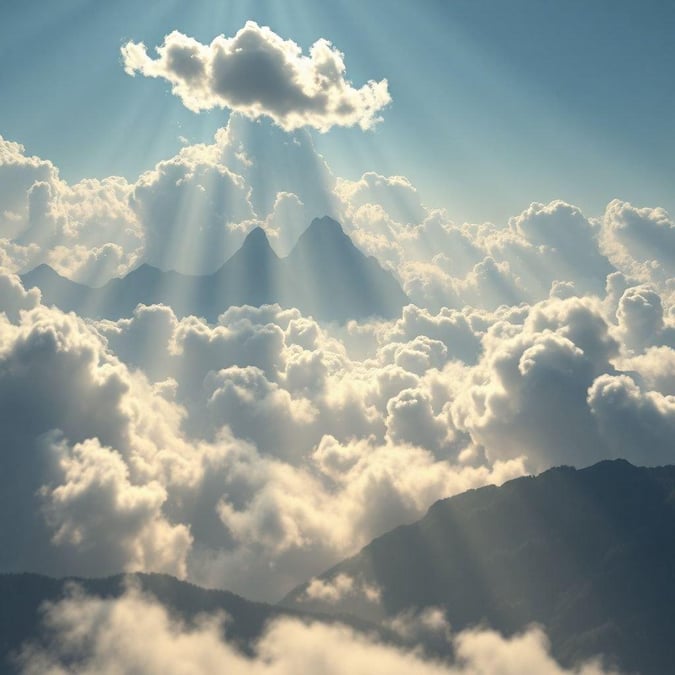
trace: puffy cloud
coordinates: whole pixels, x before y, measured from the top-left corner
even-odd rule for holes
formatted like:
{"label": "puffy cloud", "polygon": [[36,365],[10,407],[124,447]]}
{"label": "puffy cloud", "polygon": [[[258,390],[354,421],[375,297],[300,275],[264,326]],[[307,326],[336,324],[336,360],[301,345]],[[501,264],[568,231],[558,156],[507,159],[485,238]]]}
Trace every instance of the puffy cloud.
{"label": "puffy cloud", "polygon": [[359,209],[367,205],[377,205],[382,207],[389,218],[398,223],[414,225],[424,220],[427,212],[420,200],[417,190],[405,176],[383,176],[373,172],[367,172],[357,181],[351,181],[344,179],[337,180],[336,192],[349,207],[349,215],[359,222]]}
{"label": "puffy cloud", "polygon": [[637,208],[626,202],[615,200],[608,205],[603,218],[602,241],[605,250],[616,266],[628,275],[644,281],[663,283],[675,275],[675,224],[663,208]]}
{"label": "puffy cloud", "polygon": [[606,438],[613,454],[636,462],[653,465],[673,463],[673,438],[675,438],[675,396],[669,396],[653,391],[644,391],[627,375],[603,375],[594,382],[588,393],[589,406],[598,422],[602,436]]}
{"label": "puffy cloud", "polygon": [[321,601],[328,602],[332,604],[337,603],[345,597],[356,594],[363,596],[367,601],[376,603],[380,601],[380,591],[377,587],[366,584],[362,582],[357,582],[350,576],[343,574],[339,574],[333,579],[326,581],[317,578],[312,580],[308,585],[306,595],[309,600],[317,599]]}
{"label": "puffy cloud", "polygon": [[237,437],[253,441],[260,450],[278,457],[297,460],[304,454],[306,443],[299,442],[305,427],[314,425],[318,412],[306,399],[293,399],[290,394],[276,383],[268,381],[261,370],[251,366],[244,368],[233,366],[208,376],[205,385],[209,393],[207,406],[215,426],[220,427],[226,423]]}
{"label": "puffy cloud", "polygon": [[583,280],[592,289],[602,288],[607,274],[614,270],[599,250],[597,230],[578,208],[561,201],[557,200],[546,205],[538,203],[534,203],[520,215],[509,222],[510,228],[535,246],[543,247],[542,253],[553,254],[552,262],[556,262],[556,271],[564,278],[571,278],[577,281]]}
{"label": "puffy cloud", "polygon": [[[596,244],[600,226],[564,202],[533,205],[506,226],[452,224],[443,213],[426,210],[412,185],[403,178],[368,175],[356,182],[337,181],[304,132],[288,136],[270,123],[255,124],[235,114],[211,145],[188,146],[131,185],[120,178],[66,185],[51,164],[28,156],[18,144],[3,143],[6,176],[19,189],[0,210],[18,236],[2,245],[2,258],[17,266],[45,258],[62,271],[99,281],[147,257],[170,266],[177,259],[159,238],[164,231],[185,242],[194,257],[215,265],[255,222],[264,224],[278,246],[290,246],[301,214],[323,209],[354,214],[353,236],[391,264],[406,286],[432,308],[409,305],[396,321],[327,326],[279,306],[229,308],[213,326],[193,316],[179,320],[168,307],[140,307],[127,319],[87,323],[40,306],[37,292],[25,292],[16,276],[0,274],[0,384],[3,454],[2,568],[90,574],[127,569],[162,569],[263,599],[273,598],[338,561],[389,528],[420,517],[435,499],[559,463],[585,464],[620,452],[637,463],[670,462],[673,298],[664,275],[636,276],[613,271]],[[200,204],[204,230],[163,210],[169,204],[179,211],[183,202]],[[272,184],[264,185],[267,165],[274,168]],[[573,241],[587,250],[576,256]]]}
{"label": "puffy cloud", "polygon": [[262,27],[253,21],[249,21],[231,39],[219,35],[208,46],[175,30],[166,36],[162,45],[157,48],[158,59],[150,57],[144,44],[131,42],[121,47],[126,73],[165,79],[171,83],[173,92],[187,108],[196,112],[220,107],[234,110],[254,119],[264,115],[288,131],[308,125],[325,132],[333,126],[352,126],[357,124],[364,129],[372,127],[378,120],[378,112],[391,101],[386,80],[368,82],[357,90],[346,78],[345,57],[324,38],[311,45],[308,55],[303,55],[301,48],[291,40],[285,40],[267,27]]}
{"label": "puffy cloud", "polygon": [[[132,377],[116,359],[107,353],[97,335],[76,318],[39,307],[21,314],[21,323],[16,326],[0,322],[0,398],[2,413],[2,482],[3,506],[0,518],[0,538],[3,542],[0,566],[6,570],[32,570],[54,574],[94,574],[156,566],[180,575],[185,574],[185,556],[190,543],[186,526],[168,524],[161,510],[167,494],[158,481],[161,468],[158,449],[171,437],[166,427],[175,431],[180,415],[152,399],[142,379]],[[151,457],[142,456],[152,448]],[[170,444],[161,449],[168,453]]]}
{"label": "puffy cloud", "polygon": [[45,186],[49,186],[59,181],[58,171],[52,163],[34,156],[26,155],[24,146],[18,143],[7,140],[0,136],[0,221],[3,233],[12,238],[22,232],[28,224],[29,201],[28,196],[29,192],[33,186],[43,186],[34,190],[35,200],[41,191],[44,196]]}
{"label": "puffy cloud", "polygon": [[386,625],[399,635],[409,641],[418,641],[429,636],[441,636],[444,640],[449,642],[452,638],[451,629],[443,609],[438,607],[429,607],[417,612],[411,610],[401,613],[386,621]]}
{"label": "puffy cloud", "polygon": [[124,178],[110,177],[102,180],[86,179],[71,186],[60,178],[58,170],[51,162],[26,154],[23,146],[0,138],[0,224],[8,239],[0,240],[0,260],[15,271],[25,271],[41,263],[48,263],[69,277],[88,283],[102,283],[111,275],[126,272],[136,260],[143,236],[138,222],[128,203],[131,187]]}
{"label": "puffy cloud", "polygon": [[[553,298],[531,307],[522,326],[500,321],[489,328],[483,342],[486,352],[477,367],[457,372],[459,378],[452,389],[455,393],[449,409],[456,429],[469,433],[474,443],[483,447],[489,457],[505,457],[526,454],[530,466],[537,469],[556,464],[586,465],[603,458],[624,457],[638,464],[650,465],[673,461],[672,436],[672,378],[669,369],[670,348],[654,347],[641,355],[627,358],[625,344],[620,352],[622,332],[615,329],[604,313],[603,302],[573,297],[563,300]],[[641,289],[637,295],[641,309],[647,296],[657,306],[658,295]]]}
{"label": "puffy cloud", "polygon": [[333,175],[306,132],[299,131],[290,135],[268,123],[254,123],[237,114],[231,116],[226,127],[216,133],[213,143],[184,146],[175,156],[159,162],[132,182],[113,176],[102,180],[86,179],[71,185],[61,179],[57,168],[50,162],[26,155],[23,146],[0,138],[0,169],[4,182],[0,192],[0,221],[4,238],[0,240],[0,263],[16,272],[25,272],[44,262],[68,278],[91,285],[101,285],[114,276],[121,276],[142,262],[190,273],[211,272],[237,250],[246,235],[256,224],[266,228],[276,248],[285,254],[314,216],[326,214],[337,214]]}
{"label": "puffy cloud", "polygon": [[335,438],[325,437],[310,460],[295,467],[286,462],[259,458],[254,454],[228,461],[222,480],[227,486],[217,505],[218,515],[232,539],[232,545],[207,557],[193,560],[192,579],[211,585],[225,578],[229,587],[257,599],[275,597],[355,551],[375,536],[398,524],[419,518],[431,503],[441,496],[493,481],[499,483],[524,472],[522,462],[497,463],[492,470],[462,466],[436,460],[429,452],[406,446],[377,446],[364,441],[341,444]]}
{"label": "puffy cloud", "polygon": [[[212,326],[192,316],[179,320],[166,306],[139,307],[129,319],[88,323],[38,305],[38,295],[24,292],[17,277],[5,277],[7,318],[0,319],[0,394],[3,398],[4,477],[3,569],[19,569],[38,560],[44,573],[94,573],[101,569],[164,569],[208,585],[223,585],[257,599],[271,599],[327,568],[392,527],[419,518],[434,501],[468,489],[560,463],[586,464],[621,451],[639,464],[666,461],[671,416],[667,370],[658,366],[661,351],[632,355],[620,350],[621,328],[609,323],[607,303],[595,298],[553,297],[531,306],[505,307],[496,312],[446,309],[436,313],[409,305],[398,320],[340,328],[327,326],[277,306],[230,308]],[[32,534],[17,544],[17,527]],[[610,379],[635,371],[630,381]],[[352,350],[350,331],[360,346]]]}
{"label": "puffy cloud", "polygon": [[63,441],[52,449],[61,474],[59,483],[44,486],[40,491],[46,521],[53,530],[52,542],[59,548],[71,547],[78,558],[78,566],[100,576],[126,569],[150,569],[167,572],[182,577],[186,576],[186,556],[192,542],[188,527],[184,525],[171,525],[162,517],[162,506],[166,499],[166,491],[157,480],[138,485],[130,483],[129,469],[119,453],[100,446],[98,441],[91,439],[69,449]]}
{"label": "puffy cloud", "polygon": [[[602,376],[638,368],[654,380],[658,367],[655,362],[625,360],[601,299],[556,296],[532,306],[506,308],[496,313],[444,310],[437,314],[409,305],[397,321],[373,325],[370,346],[357,358],[351,357],[341,340],[347,329],[332,331],[294,312],[273,307],[231,309],[213,327],[193,318],[179,321],[165,308],[139,309],[134,320],[115,323],[119,336],[107,333],[111,345],[122,354],[125,330],[135,346],[149,341],[137,321],[156,314],[159,321],[154,351],[164,343],[170,367],[158,373],[156,378],[175,378],[174,394],[189,412],[184,429],[215,439],[224,427],[261,453],[248,455],[235,486],[227,477],[234,467],[227,460],[220,471],[227,486],[209,502],[235,544],[207,565],[195,563],[194,573],[211,583],[226,577],[238,588],[265,595],[272,592],[255,579],[264,575],[269,583],[290,584],[293,578],[311,575],[393,525],[416,518],[432,500],[470,485],[560,463],[586,464],[616,454],[606,421],[621,408],[589,404],[589,391]],[[660,461],[666,452],[636,446],[626,455],[639,464]],[[667,430],[667,405],[653,407],[663,430]],[[276,581],[263,568],[273,558]],[[635,434],[650,438],[636,419]],[[461,358],[449,359],[451,349]],[[205,425],[203,409],[211,414]]]}
{"label": "puffy cloud", "polygon": [[424,391],[413,389],[405,389],[387,402],[387,436],[394,443],[409,444],[430,449],[437,455],[445,454],[455,440],[454,431],[447,418],[435,415],[430,398]]}
{"label": "puffy cloud", "polygon": [[0,312],[4,312],[10,321],[14,323],[18,321],[20,312],[35,308],[40,302],[40,293],[38,289],[25,290],[19,277],[4,270],[0,266]]}
{"label": "puffy cloud", "polygon": [[452,405],[453,417],[458,428],[468,430],[475,442],[485,446],[489,456],[501,457],[525,454],[536,469],[560,463],[586,465],[606,456],[607,448],[599,441],[594,420],[586,402],[586,393],[596,377],[605,372],[613,372],[611,361],[618,353],[618,346],[611,336],[599,302],[573,298],[564,301],[553,299],[539,304],[531,309],[523,326],[496,323],[483,340],[486,350],[478,366],[466,373],[467,379],[456,387],[457,395]]}
{"label": "puffy cloud", "polygon": [[[273,621],[255,644],[252,655],[246,656],[223,636],[224,617],[208,616],[190,626],[177,621],[155,600],[132,589],[119,599],[88,597],[76,591],[60,602],[46,606],[44,621],[50,640],[50,647],[37,644],[25,646],[19,659],[26,675],[47,673],[51,675],[135,672],[142,675],[227,672],[236,675],[288,675],[301,672],[320,672],[329,675],[357,675],[378,672],[397,674],[418,673],[422,675],[478,675],[483,672],[498,675],[519,675],[524,672],[535,672],[544,675],[601,675],[609,672],[595,661],[566,670],[550,656],[548,639],[538,627],[507,639],[494,631],[477,629],[449,636],[456,656],[455,663],[428,658],[420,651],[384,643],[373,637],[339,624],[306,623],[296,619],[281,619]],[[424,616],[433,627],[438,617]]]}
{"label": "puffy cloud", "polygon": [[668,325],[665,320],[662,299],[658,292],[652,287],[645,285],[629,287],[621,296],[616,313],[619,326],[619,334],[625,346],[630,350],[639,352],[650,346],[660,345],[675,346],[675,325]]}
{"label": "puffy cloud", "polygon": [[481,350],[480,336],[472,327],[467,316],[461,312],[443,308],[436,314],[414,305],[409,305],[403,309],[401,318],[394,323],[391,330],[383,337],[383,341],[388,344],[395,342],[408,342],[423,336],[439,342],[445,347],[447,358],[455,358],[467,363],[475,363]]}
{"label": "puffy cloud", "polygon": [[[2,570],[29,569],[51,574],[101,574],[124,570],[164,570],[205,583],[223,585],[259,598],[276,597],[400,522],[418,518],[433,501],[464,489],[523,474],[523,461],[474,467],[451,461],[441,440],[422,437],[408,418],[390,402],[412,385],[429,416],[444,415],[436,386],[395,364],[351,361],[339,341],[297,311],[274,307],[230,309],[214,327],[192,317],[180,321],[165,307],[139,308],[131,319],[93,324],[40,306],[37,293],[26,293],[16,276],[6,275],[4,300],[13,322],[0,316],[0,393],[3,448]],[[443,351],[444,344],[419,335],[411,343],[430,341]],[[443,416],[435,427],[443,436]]]}
{"label": "puffy cloud", "polygon": [[172,159],[161,162],[151,171],[141,176],[135,187],[131,202],[145,227],[145,258],[149,263],[164,269],[173,269],[189,273],[212,272],[241,246],[254,212],[248,199],[248,189],[241,177],[231,171],[221,163],[195,153],[181,152]]}
{"label": "puffy cloud", "polygon": [[644,353],[627,360],[623,364],[624,369],[643,382],[646,389],[659,392],[665,395],[675,395],[675,349],[667,346],[649,347]]}

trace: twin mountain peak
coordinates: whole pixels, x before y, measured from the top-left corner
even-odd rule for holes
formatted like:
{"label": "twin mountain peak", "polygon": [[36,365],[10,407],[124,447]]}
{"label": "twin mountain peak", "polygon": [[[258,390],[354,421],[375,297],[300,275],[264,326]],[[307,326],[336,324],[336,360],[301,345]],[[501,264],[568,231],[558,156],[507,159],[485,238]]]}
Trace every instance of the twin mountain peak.
{"label": "twin mountain peak", "polygon": [[42,265],[21,277],[26,288],[39,287],[43,296],[43,302],[90,317],[116,319],[131,315],[138,304],[168,304],[180,316],[195,314],[213,322],[227,307],[243,305],[258,306],[277,303],[284,307],[297,307],[306,315],[322,320],[343,322],[371,317],[395,318],[409,300],[392,274],[382,268],[374,258],[366,256],[356,247],[337,221],[324,217],[314,219],[286,258],[280,258],[272,248],[264,230],[258,226],[248,234],[241,247],[214,273],[199,277],[164,271],[145,263],[122,278],[113,279],[100,288],[91,288],[71,281],[59,275],[50,267]]}

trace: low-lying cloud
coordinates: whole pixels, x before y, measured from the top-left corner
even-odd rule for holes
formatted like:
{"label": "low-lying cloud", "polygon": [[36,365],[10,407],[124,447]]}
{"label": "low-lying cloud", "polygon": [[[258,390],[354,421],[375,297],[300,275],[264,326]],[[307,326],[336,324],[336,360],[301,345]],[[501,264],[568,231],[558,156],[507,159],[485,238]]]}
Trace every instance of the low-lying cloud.
{"label": "low-lying cloud", "polygon": [[[132,589],[119,599],[104,599],[86,596],[75,590],[71,596],[57,604],[47,605],[43,618],[50,635],[50,648],[26,645],[19,659],[24,675],[109,675],[132,672],[142,675],[208,674],[226,672],[235,675],[289,675],[297,673],[322,673],[326,675],[368,675],[375,672],[428,675],[520,675],[525,672],[546,675],[609,675],[610,671],[593,662],[570,669],[563,668],[551,657],[546,636],[538,627],[508,639],[491,630],[475,629],[450,636],[457,657],[453,664],[426,657],[423,653],[386,644],[373,637],[338,624],[306,623],[296,619],[280,619],[271,623],[256,644],[252,656],[245,655],[226,639],[227,625],[224,617],[204,616],[193,625],[187,625],[171,617],[159,602]],[[437,627],[440,617],[426,617],[427,629]]]}

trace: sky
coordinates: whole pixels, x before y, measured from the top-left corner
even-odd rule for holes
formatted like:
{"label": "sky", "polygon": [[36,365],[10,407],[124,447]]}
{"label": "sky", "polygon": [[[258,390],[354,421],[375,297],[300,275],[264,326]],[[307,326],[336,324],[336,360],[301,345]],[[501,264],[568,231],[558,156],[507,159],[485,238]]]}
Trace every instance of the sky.
{"label": "sky", "polygon": [[349,78],[356,84],[387,78],[393,101],[383,113],[383,122],[364,135],[352,127],[323,134],[313,132],[318,149],[327,156],[339,175],[354,179],[366,171],[406,175],[421,191],[425,205],[446,208],[456,221],[501,223],[534,201],[548,202],[556,197],[577,204],[590,215],[599,215],[613,197],[643,206],[657,203],[673,211],[672,183],[675,176],[675,94],[673,86],[675,10],[670,2],[544,2],[518,0],[507,5],[486,0],[420,3],[372,1],[359,6],[342,1],[325,4],[296,0],[263,0],[220,3],[209,0],[99,3],[69,0],[54,5],[32,0],[5,3],[0,31],[2,109],[0,113],[0,130],[5,138],[23,143],[31,153],[52,160],[69,181],[120,174],[130,180],[179,148],[181,135],[191,141],[206,141],[226,122],[229,112],[221,109],[194,114],[168,93],[167,82],[130,79],[121,67],[120,48],[129,39],[155,47],[173,29],[208,43],[219,34],[232,35],[250,18],[307,49],[322,36],[345,54]]}
{"label": "sky", "polygon": [[[579,467],[618,457],[647,466],[675,463],[675,174],[674,5],[670,2],[499,0],[352,3],[267,0],[39,1],[3,2],[0,23],[0,571],[95,577],[134,571],[164,572],[203,586],[228,589],[253,600],[276,602],[301,583],[339,604],[346,593],[379,606],[378,588],[348,577],[327,584],[314,578],[392,528],[417,520],[439,499],[564,464]],[[462,666],[449,671],[344,631],[282,623],[262,636],[260,661],[240,663],[210,621],[191,629],[172,624],[161,607],[131,590],[118,603],[76,596],[44,614],[66,647],[73,623],[84,626],[85,672],[136,668],[135,612],[162,636],[147,672],[164,672],[167,652],[211,673],[214,664],[193,662],[207,645],[242,672],[292,672],[294,663],[310,663],[330,645],[348,648],[366,673],[373,659],[391,659],[391,672],[482,672],[485,653],[515,653],[512,672],[562,673],[538,628],[509,640],[487,630],[445,637],[467,653]],[[255,231],[238,262],[241,288],[273,267],[315,304],[283,300],[227,307],[210,276],[195,284],[184,276],[218,274]],[[375,308],[371,315],[332,316],[348,307],[341,290],[355,287]],[[48,672],[64,654],[36,654],[26,672]],[[129,653],[105,652],[110,636],[129,643]],[[125,311],[106,311],[120,294]],[[265,659],[281,643],[288,652]],[[214,304],[206,314],[200,291]]]}

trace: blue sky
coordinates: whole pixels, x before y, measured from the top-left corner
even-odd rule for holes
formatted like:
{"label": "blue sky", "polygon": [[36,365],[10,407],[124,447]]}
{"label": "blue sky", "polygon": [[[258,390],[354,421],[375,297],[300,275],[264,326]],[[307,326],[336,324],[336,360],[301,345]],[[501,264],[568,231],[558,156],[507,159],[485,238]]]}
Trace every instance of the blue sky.
{"label": "blue sky", "polygon": [[195,114],[184,108],[164,81],[129,77],[123,70],[119,49],[127,40],[142,41],[152,49],[174,28],[207,43],[220,33],[231,36],[250,18],[306,48],[324,36],[346,55],[347,76],[358,87],[367,80],[387,78],[393,101],[375,130],[334,129],[325,134],[311,132],[336,174],[354,179],[367,170],[408,176],[429,206],[444,206],[455,220],[502,222],[533,202],[562,198],[597,216],[612,197],[675,211],[672,187],[675,174],[675,43],[675,6],[668,2],[514,0],[508,3],[483,0],[404,2],[374,0],[364,3],[262,0],[222,2],[211,0],[100,3],[89,0],[63,0],[57,4],[30,0],[4,3],[0,13],[0,92],[0,135],[24,143],[29,151],[54,161],[68,180],[119,174],[131,179],[180,147],[179,135],[192,141],[207,140],[228,119],[226,110]]}

